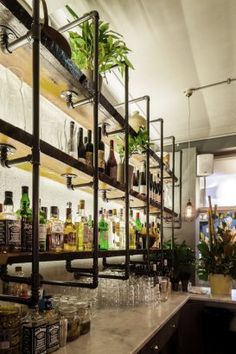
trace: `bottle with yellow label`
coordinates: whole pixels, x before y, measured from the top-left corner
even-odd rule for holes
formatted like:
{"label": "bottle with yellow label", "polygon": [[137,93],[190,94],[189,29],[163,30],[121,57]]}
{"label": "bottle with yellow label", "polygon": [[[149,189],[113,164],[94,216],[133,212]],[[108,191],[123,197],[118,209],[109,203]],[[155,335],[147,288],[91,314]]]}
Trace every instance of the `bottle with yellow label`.
{"label": "bottle with yellow label", "polygon": [[64,227],[64,250],[73,252],[76,251],[76,230],[75,226],[72,222],[72,205],[69,201],[66,211],[66,219]]}

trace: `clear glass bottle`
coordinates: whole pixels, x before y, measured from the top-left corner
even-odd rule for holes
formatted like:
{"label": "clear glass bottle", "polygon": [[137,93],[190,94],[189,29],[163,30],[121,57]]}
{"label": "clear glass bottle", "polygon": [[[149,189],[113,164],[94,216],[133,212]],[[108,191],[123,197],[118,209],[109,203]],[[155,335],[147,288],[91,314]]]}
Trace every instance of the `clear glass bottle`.
{"label": "clear glass bottle", "polygon": [[17,252],[21,251],[21,224],[19,216],[14,212],[13,197],[13,193],[10,191],[6,191],[4,200],[3,209],[0,215],[0,251],[5,252]]}
{"label": "clear glass bottle", "polygon": [[135,226],[135,222],[133,216],[133,211],[134,210],[130,209],[129,227],[129,248],[131,249],[135,249],[136,247],[136,243]]}
{"label": "clear glass bottle", "polygon": [[32,251],[32,211],[30,208],[29,189],[30,188],[26,186],[22,186],[22,194],[20,204],[20,210],[17,211],[17,214],[20,215],[21,219],[21,243],[22,243],[21,247],[22,251]]}
{"label": "clear glass bottle", "polygon": [[59,210],[57,206],[52,206],[51,209],[51,216],[49,220],[48,235],[48,245],[49,251],[59,252],[63,251],[64,247],[64,223],[59,218]]}
{"label": "clear glass bottle", "polygon": [[79,317],[77,313],[77,307],[70,304],[70,306],[61,306],[59,307],[59,311],[60,315],[66,318],[68,322],[67,329],[67,342],[73,341],[73,340],[77,339],[80,335],[80,322]]}
{"label": "clear glass bottle", "polygon": [[99,215],[100,213],[100,217],[98,225],[99,235],[99,249],[104,250],[108,250],[108,224],[106,220],[105,219],[104,214],[102,210],[100,210]]}
{"label": "clear glass bottle", "polygon": [[115,221],[113,216],[113,212],[112,210],[108,210],[107,222],[108,224],[108,246],[109,250],[111,250],[115,249],[115,235],[116,221]]}
{"label": "clear glass bottle", "polygon": [[68,207],[66,209],[66,219],[64,227],[64,250],[67,251],[75,252],[77,250],[76,243],[76,228],[72,221],[72,203],[68,202],[70,203],[67,203]]}
{"label": "clear glass bottle", "polygon": [[69,137],[67,145],[67,153],[71,156],[75,158],[77,157],[76,151],[75,134],[75,124],[72,120],[70,123],[70,128]]}
{"label": "clear glass bottle", "polygon": [[92,217],[93,216],[89,215],[88,222],[88,241],[86,245],[84,246],[86,247],[85,250],[90,251],[94,250],[93,249],[93,222]]}
{"label": "clear glass bottle", "polygon": [[85,202],[84,200],[80,200],[80,202],[78,206],[78,210],[77,212],[75,225],[76,229],[76,247],[78,251],[84,251],[84,243],[86,240],[88,227],[87,220],[85,213]]}
{"label": "clear glass bottle", "polygon": [[53,307],[52,297],[49,295],[45,297],[45,309],[43,315],[44,318],[46,322],[46,326],[47,332],[46,330],[47,342],[47,353],[51,353],[59,349],[60,345],[60,324],[59,317],[57,313]]}
{"label": "clear glass bottle", "polygon": [[[27,284],[21,283],[13,283],[11,287],[11,291],[12,295],[17,296],[24,298],[28,298],[29,296],[29,288]],[[15,269],[15,276],[20,277],[24,277],[24,273],[21,266],[16,266]]]}
{"label": "clear glass bottle", "polygon": [[126,240],[125,227],[125,223],[124,212],[123,208],[120,209],[119,218],[119,234],[115,234],[117,235],[117,248],[120,249],[125,249],[126,247]]}
{"label": "clear glass bottle", "polygon": [[87,301],[80,301],[75,304],[79,318],[80,322],[80,335],[82,335],[87,333],[90,331],[91,321],[91,310],[90,303]]}
{"label": "clear glass bottle", "polygon": [[85,164],[86,162],[86,151],[85,146],[83,140],[83,128],[79,128],[78,139],[78,160],[83,163]]}

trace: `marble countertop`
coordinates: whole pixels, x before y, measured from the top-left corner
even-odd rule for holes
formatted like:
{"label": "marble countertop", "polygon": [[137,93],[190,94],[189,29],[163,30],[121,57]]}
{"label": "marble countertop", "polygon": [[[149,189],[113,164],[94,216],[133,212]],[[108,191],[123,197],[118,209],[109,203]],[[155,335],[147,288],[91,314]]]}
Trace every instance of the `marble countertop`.
{"label": "marble countertop", "polygon": [[62,354],[75,354],[79,353],[84,354],[136,354],[166,322],[190,299],[219,302],[224,303],[236,303],[236,290],[232,290],[232,297],[211,297],[207,288],[193,288],[193,293],[174,293],[170,294],[168,301],[157,304],[142,305],[131,308],[107,309],[98,311],[92,321],[91,331],[87,334],[80,337],[79,339],[67,344],[66,347],[60,349],[57,353]]}

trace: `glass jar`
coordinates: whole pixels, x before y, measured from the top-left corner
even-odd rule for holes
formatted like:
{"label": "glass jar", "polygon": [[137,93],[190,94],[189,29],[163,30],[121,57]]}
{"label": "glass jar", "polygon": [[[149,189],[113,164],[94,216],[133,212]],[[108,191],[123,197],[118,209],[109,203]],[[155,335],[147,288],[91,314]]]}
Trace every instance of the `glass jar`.
{"label": "glass jar", "polygon": [[79,317],[80,321],[80,335],[88,333],[90,331],[91,321],[91,307],[89,302],[85,301],[84,302],[80,301],[75,304],[75,305],[77,309],[77,313]]}
{"label": "glass jar", "polygon": [[20,353],[20,334],[21,327],[20,308],[16,306],[8,305],[1,305],[0,308],[0,353],[5,354],[3,353],[12,354],[16,354]]}
{"label": "glass jar", "polygon": [[70,306],[72,305],[68,306],[60,306],[59,308],[59,312],[62,317],[66,318],[68,322],[67,325],[67,342],[70,341],[72,341],[78,338],[80,334],[80,321],[79,317],[77,313],[77,308],[74,306]]}

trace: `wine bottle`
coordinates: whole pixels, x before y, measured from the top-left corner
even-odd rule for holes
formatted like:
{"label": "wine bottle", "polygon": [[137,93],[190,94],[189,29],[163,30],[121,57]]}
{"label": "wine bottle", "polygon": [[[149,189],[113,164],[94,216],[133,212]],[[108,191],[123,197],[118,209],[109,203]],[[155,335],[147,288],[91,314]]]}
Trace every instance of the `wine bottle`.
{"label": "wine bottle", "polygon": [[147,191],[146,180],[146,168],[145,163],[141,171],[140,182],[140,194],[146,195]]}
{"label": "wine bottle", "polygon": [[90,130],[88,130],[88,135],[87,133],[88,139],[88,141],[86,145],[86,164],[91,167],[93,167],[93,152],[92,135],[92,131]]}
{"label": "wine bottle", "polygon": [[149,187],[149,192],[150,190],[149,194],[149,197],[151,201],[153,198],[153,176],[150,172],[150,177],[149,184],[150,182]]}
{"label": "wine bottle", "polygon": [[160,202],[161,198],[161,187],[159,174],[158,173],[157,180],[157,185],[156,200],[158,202]]}
{"label": "wine bottle", "polygon": [[86,163],[86,153],[85,146],[83,140],[83,128],[79,128],[78,137],[78,160],[83,163]]}
{"label": "wine bottle", "polygon": [[20,209],[17,213],[21,218],[21,244],[22,242],[21,249],[23,251],[32,251],[32,211],[30,208],[30,202],[28,193],[30,189],[26,186],[22,186],[22,194],[20,204]]}
{"label": "wine bottle", "polygon": [[137,192],[139,192],[139,184],[138,177],[136,171],[134,171],[133,174],[133,190]]}
{"label": "wine bottle", "polygon": [[106,164],[107,171],[106,171],[108,176],[116,180],[117,178],[117,163],[114,152],[114,142],[112,139],[110,142],[110,150],[109,157],[107,161],[107,166]]}
{"label": "wine bottle", "polygon": [[100,172],[104,172],[105,170],[105,162],[104,158],[105,148],[104,142],[102,140],[102,129],[100,126],[98,129],[99,135],[98,152],[98,168]]}

